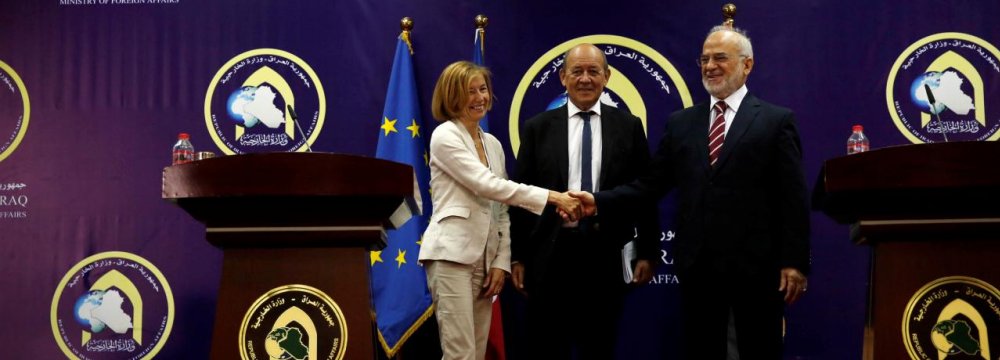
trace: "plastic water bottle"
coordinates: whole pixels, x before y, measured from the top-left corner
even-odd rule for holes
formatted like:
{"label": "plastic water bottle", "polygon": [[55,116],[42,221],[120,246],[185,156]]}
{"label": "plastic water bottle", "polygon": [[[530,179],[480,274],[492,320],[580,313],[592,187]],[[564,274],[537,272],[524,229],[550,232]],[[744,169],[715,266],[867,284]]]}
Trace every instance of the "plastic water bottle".
{"label": "plastic water bottle", "polygon": [[869,139],[864,135],[863,131],[863,127],[860,125],[854,125],[852,128],[852,133],[847,141],[847,154],[853,154],[858,153],[865,152],[869,150]]}
{"label": "plastic water bottle", "polygon": [[180,133],[178,136],[178,142],[173,146],[172,157],[172,164],[174,165],[186,163],[193,161],[195,153],[194,148],[187,133]]}

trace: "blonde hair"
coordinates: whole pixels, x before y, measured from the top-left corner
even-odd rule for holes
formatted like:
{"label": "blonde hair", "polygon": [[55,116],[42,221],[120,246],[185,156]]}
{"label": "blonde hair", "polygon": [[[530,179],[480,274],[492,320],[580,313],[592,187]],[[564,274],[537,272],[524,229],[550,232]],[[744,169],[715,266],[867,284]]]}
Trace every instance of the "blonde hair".
{"label": "blonde hair", "polygon": [[490,71],[486,68],[468,61],[459,61],[451,64],[444,69],[435,86],[432,99],[432,115],[438,122],[459,118],[463,112],[468,96],[468,87],[475,75],[482,76],[490,94],[490,100],[486,107],[487,111],[491,109],[494,99]]}

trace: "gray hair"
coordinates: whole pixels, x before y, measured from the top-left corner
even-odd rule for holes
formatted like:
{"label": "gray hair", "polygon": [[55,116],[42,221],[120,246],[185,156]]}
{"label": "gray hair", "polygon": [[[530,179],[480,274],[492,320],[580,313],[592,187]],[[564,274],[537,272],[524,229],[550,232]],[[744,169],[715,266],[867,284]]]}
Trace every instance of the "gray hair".
{"label": "gray hair", "polygon": [[749,58],[753,58],[753,51],[751,41],[746,31],[740,28],[723,25],[718,25],[711,29],[706,37],[720,31],[728,31],[739,35],[737,38],[737,44],[740,49],[740,54]]}

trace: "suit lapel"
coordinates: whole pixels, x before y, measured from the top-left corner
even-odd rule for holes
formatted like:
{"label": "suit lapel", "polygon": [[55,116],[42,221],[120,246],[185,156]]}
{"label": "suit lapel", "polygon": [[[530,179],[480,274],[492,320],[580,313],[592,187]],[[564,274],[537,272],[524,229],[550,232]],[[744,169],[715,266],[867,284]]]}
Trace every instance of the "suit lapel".
{"label": "suit lapel", "polygon": [[459,131],[462,136],[463,143],[465,144],[467,150],[472,154],[474,158],[478,160],[479,156],[475,146],[475,143],[471,135],[466,127],[458,120],[454,120],[454,124],[459,128]]}
{"label": "suit lapel", "polygon": [[700,164],[705,171],[710,170],[708,155],[708,132],[710,124],[710,117],[709,106],[707,102],[704,102],[696,106],[694,114],[695,117],[692,141],[696,141],[694,149],[703,149],[702,151],[698,151],[698,159],[697,163]]}
{"label": "suit lapel", "polygon": [[564,190],[568,182],[568,160],[569,156],[568,143],[568,111],[565,105],[555,112],[553,120],[552,135],[554,138],[548,139],[553,148],[551,148],[552,154],[556,154],[557,166],[560,178],[558,183]]}
{"label": "suit lapel", "polygon": [[748,93],[742,102],[729,130],[726,135],[719,158],[715,167],[716,170],[722,167],[725,163],[742,137],[750,127],[752,123],[756,118],[759,111],[759,100]]}
{"label": "suit lapel", "polygon": [[[466,127],[458,120],[453,120],[454,124],[458,127],[464,144],[471,155],[475,159],[479,162],[481,161],[477,150],[475,141]],[[494,159],[491,158],[492,153],[491,149],[487,149],[487,141],[483,138],[483,143],[484,151],[486,151],[487,163],[485,165],[490,171],[495,173],[493,168],[494,164]]]}
{"label": "suit lapel", "polygon": [[599,177],[595,183],[598,184],[595,190],[606,189],[605,182],[610,167],[612,166],[613,162],[609,161],[613,156],[609,153],[616,145],[613,140],[623,138],[617,135],[617,131],[621,122],[612,117],[607,105],[601,104],[602,110],[601,121],[601,135],[602,139],[601,150],[601,167]]}

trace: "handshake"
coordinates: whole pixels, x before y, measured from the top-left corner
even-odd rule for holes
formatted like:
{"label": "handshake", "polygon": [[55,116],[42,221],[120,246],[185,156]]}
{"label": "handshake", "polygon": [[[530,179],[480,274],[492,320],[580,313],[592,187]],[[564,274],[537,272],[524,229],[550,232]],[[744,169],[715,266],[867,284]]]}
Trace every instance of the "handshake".
{"label": "handshake", "polygon": [[595,200],[592,193],[580,191],[569,191],[561,193],[550,191],[548,202],[556,206],[560,215],[564,221],[571,222],[577,221],[583,218],[595,215],[597,211]]}

